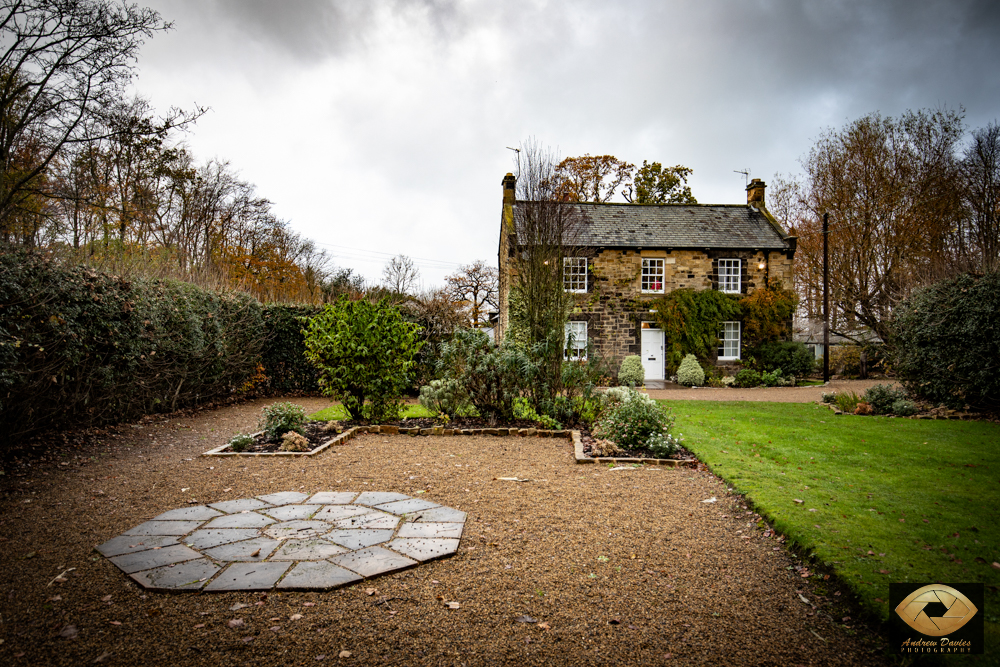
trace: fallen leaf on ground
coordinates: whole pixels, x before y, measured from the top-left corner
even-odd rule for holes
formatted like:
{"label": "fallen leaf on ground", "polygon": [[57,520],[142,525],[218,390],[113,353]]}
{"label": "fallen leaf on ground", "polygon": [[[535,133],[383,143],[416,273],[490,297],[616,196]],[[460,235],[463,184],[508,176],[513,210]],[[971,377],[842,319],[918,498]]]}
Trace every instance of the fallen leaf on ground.
{"label": "fallen leaf on ground", "polygon": [[110,624],[117,626],[121,626],[122,624],[121,622],[117,621],[109,621]]}
{"label": "fallen leaf on ground", "polygon": [[76,638],[78,634],[78,630],[75,625],[67,625],[60,631],[59,636],[62,638],[67,639],[71,639]]}
{"label": "fallen leaf on ground", "polygon": [[46,601],[52,602],[61,601],[62,599],[61,595],[57,595],[47,599],[49,600]]}
{"label": "fallen leaf on ground", "polygon": [[192,627],[195,629],[197,629],[204,628],[206,624],[202,623],[201,624],[197,624]]}
{"label": "fallen leaf on ground", "polygon": [[522,615],[513,619],[517,622],[524,623],[536,623],[537,619],[533,618],[528,615]]}
{"label": "fallen leaf on ground", "polygon": [[451,601],[453,602],[447,602],[445,603],[448,608],[453,609],[459,609],[460,607],[460,603],[455,601]]}
{"label": "fallen leaf on ground", "polygon": [[243,603],[234,603],[229,609],[232,611],[236,611],[240,609],[248,607],[250,605]]}
{"label": "fallen leaf on ground", "polygon": [[304,616],[301,614],[294,614],[289,617],[289,620],[294,621],[301,619]]}
{"label": "fallen leaf on ground", "polygon": [[378,592],[378,590],[374,588],[365,588],[365,593],[370,596]]}
{"label": "fallen leaf on ground", "polygon": [[236,628],[241,627],[245,625],[245,620],[237,618],[239,619],[232,619],[228,621],[228,626],[231,628]]}
{"label": "fallen leaf on ground", "polygon": [[240,640],[244,643],[249,643],[253,641],[254,637],[250,636],[246,636]]}
{"label": "fallen leaf on ground", "polygon": [[352,656],[352,652],[345,650],[344,650],[339,653],[339,657],[342,658],[347,658]]}
{"label": "fallen leaf on ground", "polygon": [[107,602],[111,600],[112,599],[112,595],[109,594],[102,597],[101,600],[103,602]]}
{"label": "fallen leaf on ground", "polygon": [[809,600],[800,593],[798,595],[801,601],[806,604],[809,604]]}
{"label": "fallen leaf on ground", "polygon": [[717,498],[715,497],[711,497],[700,502],[705,503],[713,503],[717,502]]}
{"label": "fallen leaf on ground", "polygon": [[113,654],[110,652],[106,651],[93,660],[93,664],[98,664],[103,662]]}
{"label": "fallen leaf on ground", "polygon": [[314,602],[307,602],[303,603],[304,608],[305,607],[311,607],[316,606],[316,603]]}
{"label": "fallen leaf on ground", "polygon": [[793,499],[793,502],[797,504],[803,504],[804,502],[804,500],[798,499]]}
{"label": "fallen leaf on ground", "polygon": [[991,565],[992,568],[1000,570],[1000,562],[993,562]]}
{"label": "fallen leaf on ground", "polygon": [[280,626],[273,626],[268,629],[273,632],[277,632],[281,630]]}
{"label": "fallen leaf on ground", "polygon": [[538,624],[538,627],[542,629],[547,630],[551,629],[551,626],[547,623],[543,622]]}
{"label": "fallen leaf on ground", "polygon": [[254,557],[258,557],[260,554],[261,549],[257,549],[249,556]]}

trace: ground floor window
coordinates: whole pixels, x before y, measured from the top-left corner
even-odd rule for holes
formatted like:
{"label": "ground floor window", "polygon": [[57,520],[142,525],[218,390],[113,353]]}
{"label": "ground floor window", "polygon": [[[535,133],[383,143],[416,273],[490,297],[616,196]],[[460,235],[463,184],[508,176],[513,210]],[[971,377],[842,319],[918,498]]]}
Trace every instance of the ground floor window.
{"label": "ground floor window", "polygon": [[740,322],[722,322],[719,337],[718,359],[721,361],[728,360],[739,360],[740,356]]}
{"label": "ground floor window", "polygon": [[583,321],[570,321],[565,324],[566,346],[566,358],[572,360],[582,360],[587,358],[587,345],[588,341],[587,332],[587,322]]}

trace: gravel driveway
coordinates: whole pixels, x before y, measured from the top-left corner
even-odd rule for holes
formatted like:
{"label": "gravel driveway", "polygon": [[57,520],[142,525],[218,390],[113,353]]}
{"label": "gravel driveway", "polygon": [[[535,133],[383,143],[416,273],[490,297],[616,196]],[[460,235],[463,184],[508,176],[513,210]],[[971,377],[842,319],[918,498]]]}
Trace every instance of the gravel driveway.
{"label": "gravel driveway", "polygon": [[[820,577],[802,578],[802,563],[756,525],[756,517],[712,475],[699,469],[617,469],[574,464],[569,441],[536,438],[364,436],[314,458],[199,458],[199,454],[254,426],[263,401],[185,416],[155,419],[67,443],[44,459],[7,465],[0,481],[0,663],[11,665],[355,665],[661,665],[665,664],[800,665],[882,665],[872,647],[879,641],[858,620],[847,591]],[[283,491],[397,491],[468,511],[469,519],[458,555],[345,589],[300,593],[158,594],[141,590],[92,547],[168,509]],[[816,389],[763,390],[810,399]],[[715,390],[664,390],[664,394],[710,396]],[[320,399],[296,399],[311,411],[327,404]],[[752,400],[730,389],[733,400]]]}

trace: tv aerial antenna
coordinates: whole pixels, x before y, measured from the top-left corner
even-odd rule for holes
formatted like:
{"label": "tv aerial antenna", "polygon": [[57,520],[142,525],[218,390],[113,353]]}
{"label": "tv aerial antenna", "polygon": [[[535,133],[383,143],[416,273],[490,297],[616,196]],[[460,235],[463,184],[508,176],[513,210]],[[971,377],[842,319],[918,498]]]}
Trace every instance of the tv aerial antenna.
{"label": "tv aerial antenna", "polygon": [[518,170],[517,177],[519,180],[520,176],[520,155],[521,149],[518,148],[506,147],[508,150],[512,150],[516,153],[517,165],[517,172]]}
{"label": "tv aerial antenna", "polygon": [[745,186],[748,185],[749,179],[751,172],[749,168],[742,170],[734,170],[733,169],[734,173],[738,173],[744,175],[745,179]]}

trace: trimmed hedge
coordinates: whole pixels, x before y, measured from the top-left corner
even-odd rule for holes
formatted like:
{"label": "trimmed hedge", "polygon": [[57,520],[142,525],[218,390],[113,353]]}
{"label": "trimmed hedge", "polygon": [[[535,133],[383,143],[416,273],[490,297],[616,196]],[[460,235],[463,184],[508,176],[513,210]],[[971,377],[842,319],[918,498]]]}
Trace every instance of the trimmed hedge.
{"label": "trimmed hedge", "polygon": [[266,377],[264,390],[270,394],[320,393],[318,370],[305,358],[305,345],[303,331],[306,325],[306,319],[311,318],[322,312],[322,307],[309,305],[268,304],[263,307],[263,321],[268,334],[261,349],[261,363]]}
{"label": "trimmed hedge", "polygon": [[134,419],[153,412],[164,412],[268,388],[265,375],[281,379],[274,389],[282,392],[291,380],[307,388],[312,375],[286,380],[296,366],[280,364],[296,353],[277,349],[294,337],[279,327],[273,334],[266,324],[283,320],[281,314],[264,317],[273,308],[262,306],[249,295],[211,292],[179,281],[129,280],[78,266],[65,266],[37,252],[0,250],[0,424],[7,437],[21,437],[43,430],[72,426],[89,426]]}

